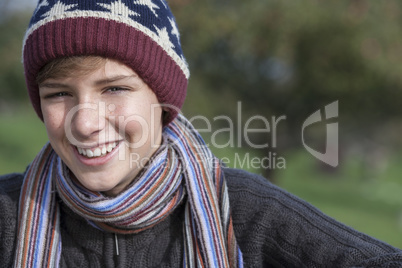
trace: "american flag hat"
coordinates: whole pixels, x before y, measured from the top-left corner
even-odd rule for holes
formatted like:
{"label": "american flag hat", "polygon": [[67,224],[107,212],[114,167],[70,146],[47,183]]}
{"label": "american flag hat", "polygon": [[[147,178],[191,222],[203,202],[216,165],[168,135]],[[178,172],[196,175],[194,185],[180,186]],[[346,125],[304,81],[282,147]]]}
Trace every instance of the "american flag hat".
{"label": "american flag hat", "polygon": [[42,120],[38,86],[36,82],[37,75],[41,68],[51,61],[58,58],[73,56],[95,55],[118,60],[130,67],[142,78],[155,93],[160,103],[175,108],[169,110],[169,114],[164,123],[168,123],[174,119],[181,108],[185,98],[189,74],[189,70],[181,48],[178,29],[174,17],[165,0],[40,0],[32,17],[23,42],[23,61],[26,80],[30,98],[34,108],[38,115]]}

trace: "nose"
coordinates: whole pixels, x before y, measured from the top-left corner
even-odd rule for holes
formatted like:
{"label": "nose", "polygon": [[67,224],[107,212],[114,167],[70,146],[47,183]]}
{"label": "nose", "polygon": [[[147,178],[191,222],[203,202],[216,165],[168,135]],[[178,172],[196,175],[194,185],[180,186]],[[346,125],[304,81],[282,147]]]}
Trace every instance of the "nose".
{"label": "nose", "polygon": [[101,108],[103,107],[101,103],[82,103],[75,107],[71,117],[71,124],[70,128],[76,140],[81,141],[97,141],[94,139],[105,127],[105,109]]}

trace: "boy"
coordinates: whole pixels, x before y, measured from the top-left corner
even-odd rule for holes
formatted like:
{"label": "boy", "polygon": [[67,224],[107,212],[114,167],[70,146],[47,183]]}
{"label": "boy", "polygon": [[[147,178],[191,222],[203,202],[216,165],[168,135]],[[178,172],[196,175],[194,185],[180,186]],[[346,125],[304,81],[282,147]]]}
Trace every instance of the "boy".
{"label": "boy", "polygon": [[165,0],[127,1],[123,0],[107,1],[42,1],[38,4],[24,40],[23,58],[27,87],[33,107],[44,123],[50,143],[46,145],[23,174],[9,174],[0,178],[0,207],[1,263],[8,267],[185,267],[275,267],[370,266],[393,267],[402,266],[402,252],[397,249],[355,231],[327,217],[309,205],[272,185],[264,178],[241,171],[222,167],[184,116],[178,114],[185,97],[189,72],[180,47],[178,29]]}

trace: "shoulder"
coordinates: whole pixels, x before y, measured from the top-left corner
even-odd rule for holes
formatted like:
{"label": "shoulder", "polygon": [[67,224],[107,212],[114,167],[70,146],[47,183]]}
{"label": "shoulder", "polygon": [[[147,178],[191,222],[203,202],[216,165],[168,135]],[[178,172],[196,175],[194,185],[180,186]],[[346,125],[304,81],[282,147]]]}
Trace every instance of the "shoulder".
{"label": "shoulder", "polygon": [[0,224],[3,225],[4,222],[8,222],[12,219],[16,218],[17,215],[19,198],[24,175],[20,173],[11,173],[13,174],[0,175],[0,208],[2,212],[0,215]]}
{"label": "shoulder", "polygon": [[245,261],[253,267],[261,266],[268,267],[273,264],[277,266],[294,267],[350,266],[365,266],[369,261],[381,263],[384,268],[390,259],[401,265],[402,254],[399,250],[356,231],[329,217],[308,203],[274,185],[262,176],[239,170],[225,168],[224,172],[228,188],[233,224],[237,240],[243,253]]}
{"label": "shoulder", "polygon": [[[307,234],[309,229],[314,228],[318,225],[325,225],[328,220],[332,225],[337,223],[306,202],[275,185],[262,176],[241,170],[224,168],[224,173],[228,188],[232,217],[237,237],[254,244],[255,247],[260,242],[260,247],[264,247],[268,244],[281,247],[286,245],[291,240],[303,240],[303,234]],[[285,245],[279,245],[282,241]]]}
{"label": "shoulder", "polygon": [[278,188],[271,183],[265,178],[259,175],[242,170],[238,169],[228,168],[223,168],[224,175],[230,191],[235,192],[239,190],[245,190],[254,192],[254,191],[258,192],[270,190],[275,190]]}
{"label": "shoulder", "polygon": [[0,262],[6,267],[11,267],[16,244],[16,235],[18,223],[17,215],[18,213],[18,205],[21,187],[23,181],[24,175],[19,173],[9,174],[0,176],[0,242],[0,252],[2,252],[0,258]]}
{"label": "shoulder", "polygon": [[260,175],[254,174],[243,170],[227,168],[224,168],[224,173],[228,188],[230,202],[233,212],[235,212],[243,207],[250,214],[260,213],[277,218],[280,216],[287,218],[304,214],[315,214],[323,215],[320,211],[305,201],[279,187]]}
{"label": "shoulder", "polygon": [[19,198],[22,184],[24,177],[24,175],[20,173],[11,173],[13,174],[0,175],[0,209],[2,213],[0,213],[0,224],[7,218],[14,218],[17,214]]}
{"label": "shoulder", "polygon": [[20,190],[23,181],[24,175],[23,173],[9,173],[11,174],[0,175],[0,190],[3,191],[8,192],[12,192],[16,190]]}
{"label": "shoulder", "polygon": [[12,173],[4,175],[0,175],[0,198],[2,199],[6,198],[10,198],[15,201],[15,198],[19,198],[19,193],[21,189],[22,183],[24,178],[24,174],[20,173]]}
{"label": "shoulder", "polygon": [[227,182],[232,216],[234,223],[245,228],[244,232],[249,232],[251,225],[260,230],[263,225],[273,229],[290,225],[295,222],[300,222],[297,218],[304,217],[309,214],[320,214],[317,210],[309,204],[268,181],[269,180],[259,175],[242,170],[225,168],[224,171],[226,182]]}
{"label": "shoulder", "polygon": [[228,188],[231,206],[235,206],[231,209],[237,210],[238,206],[250,206],[254,209],[250,211],[254,213],[259,210],[266,212],[265,209],[268,205],[271,211],[276,206],[280,206],[280,207],[288,205],[289,203],[293,203],[292,206],[297,206],[299,203],[299,199],[270,182],[265,177],[242,170],[228,168],[224,168],[224,173]]}

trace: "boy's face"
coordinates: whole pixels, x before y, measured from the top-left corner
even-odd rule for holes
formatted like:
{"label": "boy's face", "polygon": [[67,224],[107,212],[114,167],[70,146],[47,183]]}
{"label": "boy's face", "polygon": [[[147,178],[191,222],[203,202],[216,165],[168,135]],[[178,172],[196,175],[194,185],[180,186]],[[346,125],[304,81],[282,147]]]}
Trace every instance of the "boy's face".
{"label": "boy's face", "polygon": [[108,60],[105,65],[91,73],[73,77],[69,76],[54,79],[50,78],[39,85],[39,91],[44,121],[50,142],[53,148],[69,168],[75,177],[82,185],[91,190],[104,192],[108,195],[116,195],[123,190],[135,177],[160,145],[162,137],[162,109],[154,93],[130,67],[113,60]]}

